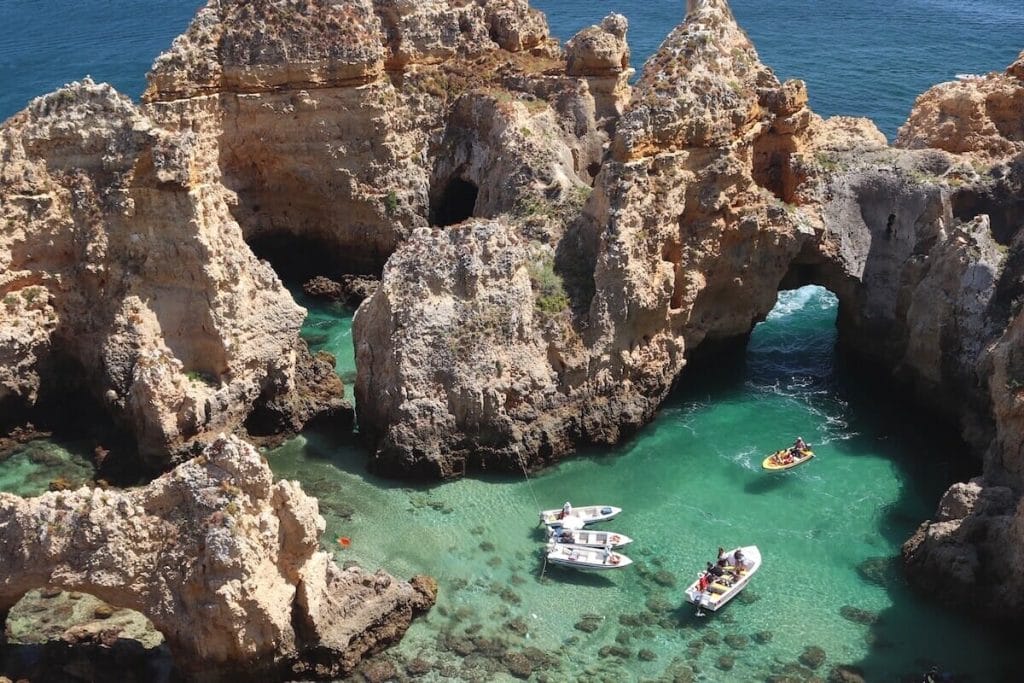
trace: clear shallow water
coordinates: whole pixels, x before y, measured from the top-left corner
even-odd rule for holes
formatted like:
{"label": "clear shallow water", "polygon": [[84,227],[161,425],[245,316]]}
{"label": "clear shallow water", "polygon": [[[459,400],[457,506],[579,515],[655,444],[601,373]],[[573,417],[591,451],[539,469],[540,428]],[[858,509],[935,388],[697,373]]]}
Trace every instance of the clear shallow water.
{"label": "clear shallow water", "polygon": [[17,448],[0,461],[0,491],[6,492],[28,497],[38,495],[49,490],[51,482],[59,482],[69,488],[77,488],[92,479],[94,471],[91,462],[84,457],[84,446],[71,444],[65,445],[51,441],[39,439],[28,443]]}
{"label": "clear shallow water", "polygon": [[352,323],[353,311],[340,303],[315,299],[304,294],[300,287],[290,287],[290,292],[297,303],[307,309],[307,315],[301,330],[301,334],[313,352],[326,351],[335,356],[335,369],[344,382],[346,389],[346,399],[354,401],[353,389],[356,377],[356,369],[352,336]]}
{"label": "clear shallow water", "polygon": [[[952,80],[958,74],[1003,70],[1024,47],[1024,4],[1018,0],[917,0],[848,2],[844,0],[733,0],[731,4],[739,21],[755,43],[763,60],[783,78],[801,78],[808,82],[811,105],[821,115],[870,116],[890,138],[906,118],[916,96],[938,82]],[[88,74],[137,98],[145,87],[145,74],[152,62],[188,24],[202,0],[105,0],[99,3],[76,0],[2,0],[0,10],[0,120],[22,109],[29,100]],[[533,0],[532,5],[546,12],[553,35],[563,40],[615,10],[629,17],[633,67],[639,69],[684,14],[685,0]]]}
{"label": "clear shallow water", "polygon": [[[708,681],[764,680],[769,674],[795,670],[806,646],[821,647],[827,658],[819,674],[840,663],[862,667],[869,681],[892,681],[920,673],[933,663],[976,681],[1015,680],[1016,653],[1005,637],[919,599],[905,587],[895,561],[899,548],[950,482],[969,476],[951,443],[931,426],[908,420],[898,405],[859,382],[856,373],[835,363],[835,297],[820,288],[784,292],[766,322],[755,329],[746,356],[695,368],[653,423],[620,447],[578,457],[530,478],[513,476],[412,487],[368,475],[360,449],[308,433],[269,454],[277,475],[298,481],[318,498],[329,527],[323,541],[340,562],[352,561],[406,578],[424,572],[439,579],[439,603],[388,656],[404,664],[418,657],[430,664],[427,680],[501,680],[510,678],[500,661],[505,651],[523,651],[554,680],[640,680],[686,672]],[[625,552],[637,562],[624,570],[595,575],[544,565],[537,509],[558,506],[566,499],[582,504],[611,503],[625,507],[620,518],[603,526],[637,539]],[[765,563],[741,597],[718,613],[699,620],[681,598],[682,590],[718,546],[758,544]],[[43,442],[35,442],[0,464],[0,489],[30,495],[41,493],[54,478],[87,478],[88,467],[68,450]],[[818,457],[793,471],[769,475],[758,468],[764,455],[792,440],[798,433],[812,444]],[[352,358],[349,314],[320,310],[307,330],[326,337],[341,359]],[[873,621],[867,625],[843,617],[844,612]],[[342,535],[352,542],[346,549],[337,544]]]}
{"label": "clear shallow water", "polygon": [[[361,452],[307,435],[273,452],[270,462],[279,476],[298,479],[324,502],[328,526],[325,542],[341,561],[351,560],[405,577],[427,572],[440,580],[440,602],[428,618],[416,623],[396,652],[406,659],[421,657],[460,680],[485,679],[489,660],[478,653],[462,657],[438,643],[465,650],[468,637],[497,637],[508,648],[536,647],[557,657],[554,679],[635,680],[663,675],[672,665],[695,667],[703,680],[760,680],[797,660],[807,646],[820,646],[828,657],[820,673],[839,663],[861,666],[873,682],[924,672],[932,662],[983,681],[998,680],[1011,669],[1011,649],[992,633],[918,599],[904,585],[894,558],[918,522],[930,515],[942,490],[959,476],[955,450],[900,414],[897,405],[871,393],[835,363],[835,298],[822,289],[808,288],[781,294],[779,305],[753,335],[745,362],[696,371],[650,426],[621,447],[571,460],[533,477],[458,481],[434,487],[409,487],[368,476]],[[636,566],[594,576],[543,564],[537,508],[558,507],[567,498],[578,504],[609,503],[625,507],[621,517],[603,526],[638,539],[626,551]],[[720,546],[758,544],[766,561],[741,600],[702,620],[681,600],[681,590]],[[800,434],[813,445],[817,458],[785,474],[762,473],[760,459]],[[717,637],[747,639],[742,650],[720,641],[694,656],[691,641]],[[868,626],[842,617],[852,606],[878,621]],[[601,615],[592,634],[575,628],[589,614]],[[735,657],[732,671],[722,671],[721,656]],[[352,540],[347,549],[336,544],[341,535]],[[770,632],[770,642],[758,643],[754,636]],[[608,647],[625,647],[619,658]]]}

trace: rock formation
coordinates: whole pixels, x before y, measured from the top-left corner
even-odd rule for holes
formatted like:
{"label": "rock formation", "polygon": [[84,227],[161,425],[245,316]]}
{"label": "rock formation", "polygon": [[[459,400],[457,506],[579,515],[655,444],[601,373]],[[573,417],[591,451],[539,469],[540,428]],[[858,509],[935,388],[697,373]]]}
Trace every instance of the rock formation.
{"label": "rock formation", "polygon": [[686,21],[670,34],[631,88],[625,20],[615,14],[577,34],[561,52],[540,16],[522,0],[351,0],[210,0],[183,36],[154,64],[141,108],[103,87],[82,83],[40,99],[0,131],[2,213],[0,341],[0,407],[32,405],[52,382],[57,362],[74,362],[114,417],[130,428],[145,453],[165,457],[243,422],[293,429],[318,410],[301,385],[323,386],[331,373],[309,360],[295,340],[301,315],[266,265],[252,257],[242,238],[279,263],[291,258],[310,275],[384,271],[380,287],[363,303],[355,320],[360,430],[373,443],[375,464],[392,474],[449,477],[474,469],[536,467],[588,443],[613,443],[650,420],[693,352],[703,344],[743,337],[772,309],[778,289],[820,283],[838,294],[841,338],[960,424],[965,440],[986,459],[983,477],[950,490],[934,523],[924,525],[906,549],[906,559],[932,588],[982,590],[975,604],[1014,604],[992,581],[1018,591],[1024,580],[1016,557],[992,570],[993,543],[1024,548],[1017,493],[1024,488],[1021,419],[1020,301],[1024,295],[1020,226],[1024,202],[1024,56],[1003,73],[939,86],[921,97],[893,148],[869,121],[815,116],[801,81],[781,82],[764,66],[723,0],[688,0]]}
{"label": "rock formation", "polygon": [[[0,295],[0,403],[6,420],[23,415],[49,393],[62,393],[79,383],[132,438],[142,456],[156,467],[221,431],[236,429],[257,403],[288,400],[302,369],[313,362],[297,335],[305,312],[294,304],[271,269],[253,257],[229,211],[232,198],[203,163],[196,138],[161,129],[114,89],[86,80],[37,99],[0,129]],[[340,384],[328,389],[328,405],[340,397]],[[298,423],[320,409],[316,406],[294,420]]]}
{"label": "rock formation", "polygon": [[[549,108],[528,91],[557,62],[558,46],[549,39],[545,19],[522,0],[400,2],[395,0],[253,2],[211,0],[181,37],[154,64],[144,98],[149,112],[166,126],[190,132],[204,140],[204,151],[239,199],[233,210],[249,241],[273,258],[288,261],[287,251],[305,247],[304,275],[377,272],[400,242],[429,221],[454,222],[470,215],[494,215],[502,204],[501,198],[475,200],[474,192],[498,192],[497,176],[476,177],[490,160],[460,157],[435,163],[435,157],[456,148],[462,125],[447,123],[451,106],[465,93],[483,90],[484,111],[471,102],[458,108],[474,127],[468,143],[491,124],[503,139],[518,134],[500,110],[509,101],[527,97],[535,113]],[[438,214],[440,201],[462,188],[466,184],[464,207],[453,220]],[[509,87],[507,81],[518,75],[531,82]]]}
{"label": "rock formation", "polygon": [[920,97],[896,144],[931,144],[957,152],[966,171],[952,189],[952,202],[959,213],[988,212],[975,236],[946,257],[961,261],[961,285],[969,286],[992,277],[985,265],[1000,264],[989,296],[975,299],[972,309],[961,308],[966,325],[950,329],[946,322],[940,359],[948,365],[958,365],[961,372],[985,398],[983,429],[972,441],[985,455],[982,476],[952,486],[940,502],[934,519],[923,523],[903,548],[903,558],[912,581],[943,602],[979,612],[992,619],[1019,620],[1024,614],[1024,423],[1024,362],[1021,357],[1024,326],[1021,304],[1024,299],[1024,267],[1021,260],[1024,192],[1024,54],[1004,73],[940,85]]}
{"label": "rock formation", "polygon": [[1024,152],[1024,118],[1020,115],[1024,107],[1024,52],[1005,72],[971,77],[934,87],[919,97],[908,120],[900,130],[895,145],[906,148],[935,148],[989,162],[1002,160]]}
{"label": "rock formation", "polygon": [[[895,148],[868,122],[838,117],[824,122],[809,110],[802,82],[780,83],[762,63],[722,0],[689,2],[689,14],[651,59],[621,116],[613,119],[614,138],[596,171],[593,191],[578,217],[556,210],[525,215],[507,210],[494,221],[475,221],[445,232],[419,230],[392,256],[380,289],[356,315],[361,428],[376,440],[375,462],[390,473],[453,476],[470,469],[535,467],[588,442],[612,443],[650,419],[693,350],[703,343],[743,336],[771,310],[778,289],[820,283],[838,294],[842,340],[913,390],[923,403],[956,420],[974,452],[987,452],[983,477],[950,492],[936,523],[923,526],[905,551],[921,582],[954,599],[971,594],[974,606],[1007,605],[1019,616],[1024,572],[1015,556],[1024,548],[1018,493],[1024,487],[1021,442],[1020,304],[1024,279],[1019,255],[1022,199],[1021,63],[1001,73],[939,87],[921,97]],[[599,73],[619,58],[593,27],[569,43],[568,73]],[[520,153],[517,138],[474,143],[494,150],[512,144],[504,158]],[[492,139],[478,121],[495,119],[489,113],[464,127]],[[1003,563],[994,561],[997,543],[1014,548]]]}
{"label": "rock formation", "polygon": [[518,468],[520,452],[528,459],[561,453],[575,435],[561,432],[577,428],[564,422],[565,396],[560,392],[561,353],[552,343],[562,344],[564,320],[545,311],[546,304],[534,298],[534,282],[553,277],[551,248],[522,238],[511,226],[499,221],[472,221],[446,230],[423,228],[389,260],[380,289],[359,308],[354,329],[358,329],[357,367],[361,377],[373,380],[357,382],[357,394],[361,425],[388,425],[374,459],[381,470],[430,477],[452,477],[471,469]]}
{"label": "rock formation", "polygon": [[[807,108],[802,82],[779,83],[763,64],[723,2],[701,4],[649,62],[624,114],[614,122],[615,135],[582,214],[566,216],[558,211],[504,214],[507,225],[477,223],[448,236],[418,231],[392,258],[380,289],[358,312],[355,323],[361,431],[378,436],[377,462],[396,473],[412,470],[450,476],[472,466],[533,466],[587,442],[612,443],[650,419],[685,363],[685,352],[706,338],[743,335],[772,308],[779,283],[806,241],[815,238],[815,216],[791,205],[806,172],[797,159],[825,137],[821,123]],[[620,20],[612,17],[569,41],[568,72],[596,77],[621,66],[625,52],[613,47]],[[554,259],[544,248],[548,241],[559,244]]]}
{"label": "rock formation", "polygon": [[24,499],[0,492],[0,624],[8,611],[28,590],[45,586],[87,592],[111,604],[142,612],[164,636],[178,664],[193,680],[229,679],[243,670],[247,678],[262,676],[337,677],[348,674],[365,653],[375,651],[400,637],[415,614],[432,605],[437,590],[425,576],[403,583],[382,572],[371,574],[357,567],[342,570],[319,547],[325,524],[314,499],[306,496],[296,482],[274,481],[269,465],[252,447],[234,437],[218,439],[200,455],[141,488],[128,491],[83,488]]}

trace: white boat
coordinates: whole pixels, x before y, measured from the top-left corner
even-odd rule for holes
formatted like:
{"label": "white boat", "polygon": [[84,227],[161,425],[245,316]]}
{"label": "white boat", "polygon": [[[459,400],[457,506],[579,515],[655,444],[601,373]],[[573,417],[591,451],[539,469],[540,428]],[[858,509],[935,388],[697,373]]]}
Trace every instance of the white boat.
{"label": "white boat", "polygon": [[586,570],[606,570],[622,568],[631,565],[632,561],[629,557],[609,549],[591,547],[571,544],[549,543],[547,547],[547,558],[549,563]]}
{"label": "white boat", "polygon": [[[724,577],[718,578],[708,576],[709,583],[701,590],[702,578],[705,574],[704,570],[699,574],[697,580],[686,589],[685,594],[687,601],[709,611],[716,611],[733,599],[737,594],[745,588],[750,579],[760,567],[762,562],[761,554],[757,546],[746,546],[729,551],[727,558],[729,558]],[[735,553],[742,550],[742,558],[738,565],[735,561]]]}
{"label": "white boat", "polygon": [[585,524],[607,521],[612,519],[622,511],[618,506],[597,506],[573,507],[568,517],[563,515],[563,508],[540,511],[540,518],[543,523],[549,526],[560,526],[564,524],[568,525],[564,520],[575,517]]}
{"label": "white boat", "polygon": [[586,529],[577,530],[552,526],[548,528],[549,540],[562,544],[571,544],[590,547],[603,548],[608,544],[613,548],[625,546],[634,540],[622,533]]}

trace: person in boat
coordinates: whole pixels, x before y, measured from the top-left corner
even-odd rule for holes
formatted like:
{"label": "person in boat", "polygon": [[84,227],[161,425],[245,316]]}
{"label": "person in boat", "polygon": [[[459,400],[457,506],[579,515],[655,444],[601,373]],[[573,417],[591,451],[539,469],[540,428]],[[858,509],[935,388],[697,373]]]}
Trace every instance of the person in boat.
{"label": "person in boat", "polygon": [[808,450],[808,446],[801,436],[798,436],[790,450],[791,454],[796,458],[802,457],[803,451]]}
{"label": "person in boat", "polygon": [[572,530],[563,529],[558,533],[558,538],[559,542],[566,543],[574,543],[574,538]]}
{"label": "person in boat", "polygon": [[723,547],[719,547],[717,555],[717,565],[724,567],[728,562],[728,555]]}
{"label": "person in boat", "polygon": [[572,513],[572,507],[570,502],[566,501],[563,506],[559,516],[560,520],[570,516]]}
{"label": "person in boat", "polygon": [[610,544],[605,544],[603,551],[603,563],[607,564],[611,560],[612,556],[612,549]]}
{"label": "person in boat", "polygon": [[744,563],[745,559],[741,549],[737,549],[734,554],[732,562],[733,572],[737,578],[740,576],[741,572],[745,567]]}
{"label": "person in boat", "polygon": [[706,571],[700,573],[698,579],[697,586],[697,590],[702,593],[706,591],[710,584],[709,573]]}
{"label": "person in boat", "polygon": [[719,564],[714,564],[710,563],[707,563],[706,574],[710,582],[722,577],[724,573],[723,565]]}

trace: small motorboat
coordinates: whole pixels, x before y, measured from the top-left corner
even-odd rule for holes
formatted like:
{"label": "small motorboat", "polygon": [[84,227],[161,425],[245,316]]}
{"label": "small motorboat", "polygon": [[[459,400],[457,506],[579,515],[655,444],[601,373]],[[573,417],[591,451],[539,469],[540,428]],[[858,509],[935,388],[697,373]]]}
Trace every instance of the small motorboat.
{"label": "small motorboat", "polygon": [[762,463],[762,467],[766,470],[777,471],[790,469],[806,462],[814,457],[814,452],[809,449],[805,449],[798,451],[798,457],[794,454],[793,449],[782,449],[765,458]]}
{"label": "small motorboat", "polygon": [[606,570],[622,568],[632,564],[632,560],[628,557],[609,548],[597,548],[579,545],[550,542],[546,549],[548,562],[568,567],[585,570]]}
{"label": "small motorboat", "polygon": [[[724,568],[723,577],[714,577],[702,570],[698,576],[697,580],[686,589],[685,596],[687,601],[704,609],[716,611],[729,602],[741,591],[745,588],[750,579],[758,570],[762,562],[762,558],[758,546],[748,546],[735,549],[728,554],[728,563]],[[742,559],[737,563],[735,559],[737,551],[741,551]]]}
{"label": "small motorboat", "polygon": [[613,532],[592,530],[577,530],[553,526],[548,527],[549,540],[561,544],[570,544],[589,547],[602,548],[609,544],[614,549],[631,543],[633,539],[623,534]]}
{"label": "small motorboat", "polygon": [[557,509],[540,511],[540,521],[549,526],[571,526],[571,522],[566,522],[567,518],[577,517],[583,525],[611,520],[621,512],[621,508],[612,506],[587,506],[585,507],[573,507],[568,515],[564,515],[564,509]]}

